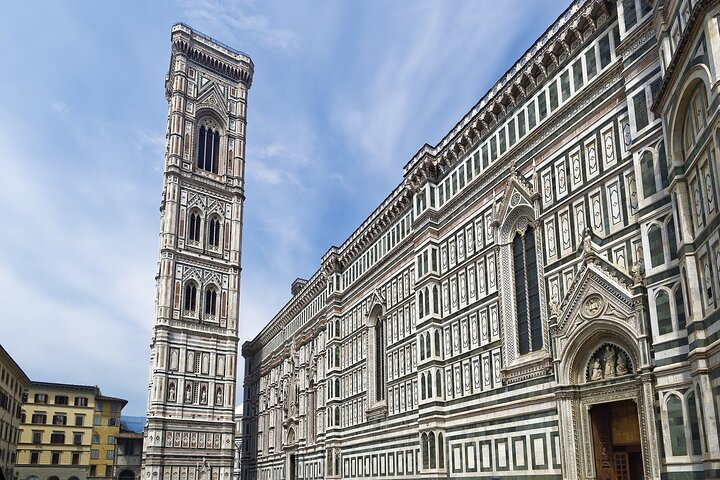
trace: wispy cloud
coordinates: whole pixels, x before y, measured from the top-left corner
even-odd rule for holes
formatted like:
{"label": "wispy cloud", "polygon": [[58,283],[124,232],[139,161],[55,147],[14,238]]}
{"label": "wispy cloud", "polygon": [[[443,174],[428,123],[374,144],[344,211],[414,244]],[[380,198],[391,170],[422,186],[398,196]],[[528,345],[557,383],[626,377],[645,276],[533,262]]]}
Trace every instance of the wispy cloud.
{"label": "wispy cloud", "polygon": [[[289,298],[292,279],[314,274],[328,246],[341,243],[401,179],[402,166],[423,143],[438,141],[513,61],[535,38],[526,31],[542,31],[568,0],[460,2],[366,2],[310,0],[303,2],[192,0],[122,4],[81,0],[72,13],[50,1],[40,9],[19,1],[9,4],[0,20],[0,50],[9,74],[0,78],[0,200],[5,228],[0,236],[0,293],[7,321],[1,341],[35,380],[100,384],[106,393],[130,398],[129,412],[141,415],[146,403],[150,332],[153,323],[159,213],[167,114],[163,88],[168,59],[168,28],[181,19],[207,34],[251,54],[257,66],[248,111],[240,325],[240,343],[255,336]],[[72,57],[57,57],[58,50],[75,52]]]}
{"label": "wispy cloud", "polygon": [[299,34],[289,29],[275,26],[266,15],[250,13],[256,6],[249,2],[244,5],[240,1],[232,0],[228,1],[214,0],[184,0],[180,2],[184,16],[204,30],[231,40],[236,44],[240,44],[248,37],[258,44],[271,49],[286,52],[294,52],[302,45],[302,38]]}

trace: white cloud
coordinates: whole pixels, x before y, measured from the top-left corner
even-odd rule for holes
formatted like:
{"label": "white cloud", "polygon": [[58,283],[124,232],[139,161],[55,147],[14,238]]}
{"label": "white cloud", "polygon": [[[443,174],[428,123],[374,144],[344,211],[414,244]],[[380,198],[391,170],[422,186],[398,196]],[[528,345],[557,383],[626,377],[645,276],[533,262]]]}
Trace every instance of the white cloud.
{"label": "white cloud", "polygon": [[184,0],[180,2],[184,14],[191,22],[206,33],[212,31],[214,37],[226,38],[234,45],[242,45],[244,38],[249,37],[255,42],[270,49],[285,52],[293,52],[300,48],[302,41],[301,36],[294,31],[273,25],[266,15],[253,14],[249,11],[255,7],[247,2],[244,6],[238,1],[204,0]]}

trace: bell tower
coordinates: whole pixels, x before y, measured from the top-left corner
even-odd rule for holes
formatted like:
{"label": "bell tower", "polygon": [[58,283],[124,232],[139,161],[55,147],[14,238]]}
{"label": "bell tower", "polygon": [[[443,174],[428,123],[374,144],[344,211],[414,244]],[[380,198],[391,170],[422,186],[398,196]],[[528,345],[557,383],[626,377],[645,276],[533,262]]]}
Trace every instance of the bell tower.
{"label": "bell tower", "polygon": [[160,228],[160,248],[156,281],[156,313],[151,346],[147,420],[142,462],[143,480],[232,480],[234,454],[234,418],[238,331],[238,317],[244,185],[247,94],[252,82],[253,62],[247,55],[222,44],[184,24],[175,24],[172,29],[172,54],[166,82],[166,95],[169,105]]}

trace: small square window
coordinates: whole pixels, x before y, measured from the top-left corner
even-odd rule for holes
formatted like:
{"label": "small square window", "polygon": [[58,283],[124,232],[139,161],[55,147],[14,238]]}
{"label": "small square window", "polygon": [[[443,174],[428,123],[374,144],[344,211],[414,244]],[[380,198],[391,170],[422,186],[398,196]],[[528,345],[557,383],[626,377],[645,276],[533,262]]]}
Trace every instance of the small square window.
{"label": "small square window", "polygon": [[98,459],[99,457],[99,450],[97,449],[91,449],[91,459]]}
{"label": "small square window", "polygon": [[114,457],[114,451],[112,450],[108,450],[106,453],[106,459],[112,460]]}
{"label": "small square window", "polygon": [[45,394],[35,394],[34,397],[34,403],[36,403],[47,404],[47,395]]}
{"label": "small square window", "polygon": [[39,452],[31,452],[30,455],[30,464],[38,464],[39,462]]}
{"label": "small square window", "polygon": [[98,435],[92,435],[92,440],[91,440],[93,444],[99,444],[100,442],[100,436]]}

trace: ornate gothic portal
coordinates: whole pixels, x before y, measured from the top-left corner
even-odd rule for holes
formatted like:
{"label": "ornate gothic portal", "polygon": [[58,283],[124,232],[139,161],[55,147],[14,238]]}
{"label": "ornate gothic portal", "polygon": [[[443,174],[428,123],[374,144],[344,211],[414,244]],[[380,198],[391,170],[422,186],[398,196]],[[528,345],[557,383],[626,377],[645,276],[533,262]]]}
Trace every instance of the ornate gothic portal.
{"label": "ornate gothic portal", "polygon": [[590,234],[586,234],[582,265],[562,304],[551,306],[550,324],[554,365],[559,385],[556,394],[563,451],[563,478],[575,479],[619,480],[641,478],[660,478],[658,442],[655,413],[653,407],[653,378],[650,368],[650,343],[649,322],[645,305],[646,294],[640,273],[637,268],[632,278],[597,255]]}

